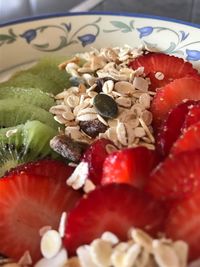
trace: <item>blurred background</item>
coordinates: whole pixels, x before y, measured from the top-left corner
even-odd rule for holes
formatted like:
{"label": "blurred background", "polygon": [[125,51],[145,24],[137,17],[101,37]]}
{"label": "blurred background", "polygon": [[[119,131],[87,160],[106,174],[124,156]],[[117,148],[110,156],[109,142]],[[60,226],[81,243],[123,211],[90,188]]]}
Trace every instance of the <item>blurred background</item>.
{"label": "blurred background", "polygon": [[24,17],[30,17],[30,16],[47,14],[63,12],[74,11],[85,11],[89,10],[94,11],[121,12],[126,12],[143,13],[153,15],[169,17],[199,24],[200,24],[200,0],[103,0],[59,0],[0,0],[0,22],[2,23],[11,20]]}

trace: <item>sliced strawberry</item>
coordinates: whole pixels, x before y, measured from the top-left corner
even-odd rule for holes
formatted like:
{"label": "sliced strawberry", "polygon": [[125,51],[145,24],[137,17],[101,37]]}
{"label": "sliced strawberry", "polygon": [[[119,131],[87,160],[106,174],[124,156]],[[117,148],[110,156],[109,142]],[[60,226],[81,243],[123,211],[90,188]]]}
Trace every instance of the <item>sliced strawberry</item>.
{"label": "sliced strawberry", "polygon": [[162,122],[168,115],[169,111],[175,107],[177,105],[187,100],[200,100],[200,75],[193,75],[195,76],[190,76],[178,79],[163,87],[158,90],[153,100],[151,106],[151,110],[153,115],[153,119],[154,125],[155,126],[157,130],[162,123]]}
{"label": "sliced strawberry", "polygon": [[178,202],[174,204],[174,207],[172,208],[166,221],[166,228],[165,230],[168,237],[174,240],[183,240],[189,244],[189,256],[190,260],[194,260],[200,257],[200,252],[200,198],[200,188],[189,197]]}
{"label": "sliced strawberry", "polygon": [[158,131],[156,138],[156,147],[158,151],[162,156],[166,156],[169,152],[173,144],[178,138],[181,134],[182,132],[182,128],[188,113],[191,107],[193,107],[196,103],[200,103],[196,101],[189,100],[189,101],[182,103],[175,107],[170,111],[168,116],[164,121]]}
{"label": "sliced strawberry", "polygon": [[184,133],[184,130],[188,128],[192,125],[200,121],[200,103],[196,104],[195,105],[190,107],[189,111],[186,117],[183,125],[182,130]]}
{"label": "sliced strawberry", "polygon": [[66,230],[64,239],[64,243],[68,251],[73,254],[77,248],[81,245],[89,243],[106,231],[110,231],[117,235],[122,240],[127,240],[127,236],[128,230],[132,227],[138,227],[152,234],[156,234],[158,230],[161,230],[164,218],[164,214],[163,207],[146,194],[131,186],[126,184],[109,184],[98,188],[88,194],[86,198],[82,198],[76,207],[69,213],[66,225]]}
{"label": "sliced strawberry", "polygon": [[61,161],[50,159],[43,159],[41,160],[24,164],[17,167],[13,169],[6,174],[6,176],[9,175],[24,173],[32,175],[37,175],[49,177],[56,179],[54,180],[62,181],[66,183],[67,178],[71,175],[74,169],[74,168]]}
{"label": "sliced strawberry", "polygon": [[[166,54],[160,53],[148,53],[137,58],[129,64],[134,69],[136,69],[140,67],[144,67],[144,72],[146,76],[150,78],[151,82],[150,89],[153,90],[164,86],[172,81],[176,79],[181,78],[189,74],[196,74],[197,70],[193,68],[192,64],[188,62],[186,62],[182,59],[174,56],[170,56]],[[162,79],[156,78],[159,72],[164,75]]]}
{"label": "sliced strawberry", "polygon": [[106,157],[108,156],[107,145],[114,145],[111,141],[103,138],[104,139],[99,139],[91,144],[84,154],[82,160],[88,163],[89,167],[89,177],[93,182],[93,183],[97,185],[100,184],[102,178],[102,174],[103,164]]}
{"label": "sliced strawberry", "polygon": [[165,161],[160,164],[152,173],[150,177],[149,181],[146,187],[146,191],[151,194],[156,198],[160,200],[169,200],[180,199],[191,193],[197,189],[200,185],[200,150],[196,150],[194,151],[190,151],[181,153],[178,155],[168,157]]}
{"label": "sliced strawberry", "polygon": [[103,169],[102,184],[115,183],[127,183],[139,188],[143,188],[147,181],[151,171],[156,165],[158,161],[155,151],[148,149],[144,147],[133,148],[125,149],[115,152],[111,154],[106,158],[104,162]]}
{"label": "sliced strawberry", "polygon": [[63,187],[63,183],[44,176],[34,176],[21,173],[10,176],[0,180],[0,237],[0,248],[1,252],[13,258],[17,261],[23,254],[28,249],[34,262],[41,257],[40,250],[40,242],[39,229],[45,226],[50,226],[54,229],[58,229],[59,222],[62,212],[71,210],[74,206],[80,197],[79,193],[68,187]]}
{"label": "sliced strawberry", "polygon": [[200,121],[197,123],[192,125],[187,129],[184,132],[180,137],[174,144],[171,149],[171,153],[173,154],[177,154],[184,151],[189,151],[193,150],[200,149]]}

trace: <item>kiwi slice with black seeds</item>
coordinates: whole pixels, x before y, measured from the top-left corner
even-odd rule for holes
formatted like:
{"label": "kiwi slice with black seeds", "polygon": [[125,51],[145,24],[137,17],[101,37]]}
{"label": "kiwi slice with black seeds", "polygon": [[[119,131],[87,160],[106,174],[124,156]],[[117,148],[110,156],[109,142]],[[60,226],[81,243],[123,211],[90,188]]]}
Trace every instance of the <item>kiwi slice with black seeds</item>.
{"label": "kiwi slice with black seeds", "polygon": [[54,104],[55,106],[55,100],[48,94],[44,92],[37,88],[30,88],[12,87],[0,87],[0,100],[8,98],[18,99],[24,101],[24,103],[29,103],[36,106],[40,107],[48,111]]}
{"label": "kiwi slice with black seeds", "polygon": [[31,68],[30,69],[16,72],[9,80],[0,84],[0,87],[6,87],[10,86],[14,87],[33,88],[38,88],[43,91],[49,93],[56,94],[60,92],[65,88],[71,87],[70,86],[70,82],[69,80],[70,76],[65,70],[61,70],[58,68],[58,64],[64,59],[60,57],[57,58],[51,57],[49,58],[44,58],[39,61],[36,65]]}
{"label": "kiwi slice with black seeds", "polygon": [[59,129],[57,128],[61,126],[54,119],[52,114],[45,110],[41,108],[34,105],[28,103],[24,103],[24,101],[17,99],[8,99],[10,98],[6,99],[0,100],[0,128],[3,128],[15,126],[19,124],[23,124],[27,122],[29,120],[37,120],[46,124],[51,127],[55,129]]}
{"label": "kiwi slice with black seeds", "polygon": [[51,149],[49,145],[51,139],[56,135],[56,131],[52,128],[39,121],[29,121],[24,124],[13,127],[6,128],[0,130],[0,178],[8,171],[12,168],[17,166],[21,164],[47,157],[55,157],[55,153]]}

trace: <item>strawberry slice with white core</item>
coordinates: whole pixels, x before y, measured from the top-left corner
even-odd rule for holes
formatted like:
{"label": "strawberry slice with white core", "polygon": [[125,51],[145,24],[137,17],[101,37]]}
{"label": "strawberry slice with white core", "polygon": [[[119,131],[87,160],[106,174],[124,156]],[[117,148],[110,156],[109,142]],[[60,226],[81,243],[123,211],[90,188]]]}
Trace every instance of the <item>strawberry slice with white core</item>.
{"label": "strawberry slice with white core", "polygon": [[66,230],[64,240],[64,244],[71,255],[72,253],[73,255],[78,247],[84,244],[88,244],[97,238],[101,236],[104,232],[109,231],[117,235],[120,240],[127,240],[127,236],[128,232],[131,227],[138,227],[152,234],[156,234],[160,230],[161,230],[164,218],[164,211],[159,202],[155,201],[149,196],[130,185],[126,184],[110,184],[96,188],[85,197],[83,197],[74,209],[69,213],[67,222],[66,223]]}
{"label": "strawberry slice with white core", "polygon": [[179,79],[175,80],[169,84],[159,89],[156,94],[151,104],[151,111],[153,115],[153,122],[156,129],[158,129],[161,125],[163,120],[165,120],[168,115],[170,110],[174,108],[177,105],[183,102],[183,101],[192,100],[200,100],[200,75],[196,75],[194,76],[189,76]]}
{"label": "strawberry slice with white core", "polygon": [[197,70],[193,68],[192,64],[188,62],[186,62],[182,59],[177,57],[161,53],[153,53],[153,52],[141,56],[137,58],[129,64],[134,69],[136,69],[140,67],[144,67],[144,72],[146,77],[150,78],[151,83],[150,88],[151,90],[155,90],[158,88],[162,87],[176,79],[181,78],[189,74],[197,74]]}
{"label": "strawberry slice with white core", "polygon": [[0,251],[17,261],[27,250],[30,252],[33,262],[37,260],[41,257],[40,248],[40,241],[39,230],[45,226],[50,226],[54,229],[58,229],[60,218],[63,211],[67,212],[72,209],[80,197],[79,193],[68,187],[63,187],[63,183],[47,177],[22,174],[18,174],[0,179],[0,237]]}
{"label": "strawberry slice with white core", "polygon": [[182,240],[188,243],[189,247],[189,256],[190,260],[194,260],[199,258],[200,254],[200,187],[196,192],[192,193],[190,197],[184,199],[174,204],[173,208],[172,208],[166,221],[166,226],[165,231],[168,237],[174,240]]}

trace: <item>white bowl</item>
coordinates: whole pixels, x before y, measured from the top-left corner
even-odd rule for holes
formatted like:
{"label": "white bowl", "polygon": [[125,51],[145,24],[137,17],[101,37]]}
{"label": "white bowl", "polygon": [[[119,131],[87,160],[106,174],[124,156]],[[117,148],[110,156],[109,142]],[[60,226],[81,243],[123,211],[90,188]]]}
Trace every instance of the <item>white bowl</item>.
{"label": "white bowl", "polygon": [[0,53],[1,57],[0,72],[0,78],[5,77],[9,73],[22,66],[30,63],[45,55],[59,54],[62,55],[69,55],[76,52],[89,50],[92,46],[98,48],[112,46],[120,46],[127,44],[136,47],[142,44],[146,44],[157,50],[170,54],[174,54],[192,62],[196,68],[200,69],[200,25],[196,25],[184,22],[163,18],[132,14],[127,14],[123,15],[119,14],[93,13],[70,13],[56,15],[23,19],[3,24],[1,28],[0,39]]}

